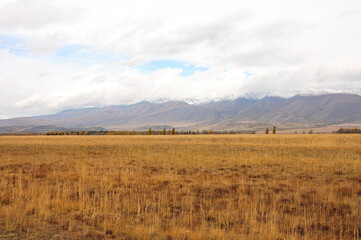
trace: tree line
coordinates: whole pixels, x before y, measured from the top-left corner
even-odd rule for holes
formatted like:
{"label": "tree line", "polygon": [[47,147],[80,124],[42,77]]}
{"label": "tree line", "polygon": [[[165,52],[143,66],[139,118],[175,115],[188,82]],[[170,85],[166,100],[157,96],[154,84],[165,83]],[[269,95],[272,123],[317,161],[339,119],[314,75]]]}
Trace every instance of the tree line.
{"label": "tree line", "polygon": [[336,131],[335,131],[332,133],[343,134],[357,133],[361,133],[361,129],[359,129],[356,127],[354,128],[341,128]]}
{"label": "tree line", "polygon": [[201,135],[210,134],[254,134],[257,132],[253,130],[245,131],[225,131],[203,130],[202,131],[196,130],[198,131],[190,130],[184,130],[178,131],[174,128],[170,130],[165,129],[161,130],[153,130],[149,127],[148,131],[82,131],[60,132],[50,132],[43,134],[38,134],[41,135],[192,135],[203,134]]}

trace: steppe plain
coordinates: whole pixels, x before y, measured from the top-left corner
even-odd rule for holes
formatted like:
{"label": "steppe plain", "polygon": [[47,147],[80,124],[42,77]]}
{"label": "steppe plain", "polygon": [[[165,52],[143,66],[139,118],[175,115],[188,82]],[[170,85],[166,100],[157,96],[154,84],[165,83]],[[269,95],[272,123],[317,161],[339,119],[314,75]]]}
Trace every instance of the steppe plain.
{"label": "steppe plain", "polygon": [[253,135],[134,136],[22,136],[0,137],[0,239],[361,239],[361,135],[321,134],[284,134],[266,135]]}

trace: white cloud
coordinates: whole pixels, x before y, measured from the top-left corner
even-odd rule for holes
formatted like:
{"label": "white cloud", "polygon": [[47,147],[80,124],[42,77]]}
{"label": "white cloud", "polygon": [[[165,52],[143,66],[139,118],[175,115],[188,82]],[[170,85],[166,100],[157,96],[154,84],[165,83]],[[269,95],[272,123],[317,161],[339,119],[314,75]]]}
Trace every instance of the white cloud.
{"label": "white cloud", "polygon": [[[137,0],[133,1],[61,0],[48,1],[42,0],[2,0],[0,4],[0,35],[18,39],[12,44],[0,44],[0,114],[11,117],[47,113],[69,108],[129,103],[148,99],[169,98],[173,99],[192,98],[201,99],[218,98],[250,91],[282,91],[288,89],[323,88],[361,88],[361,34],[359,30],[361,26],[360,1],[352,0],[291,1],[281,0],[272,1],[258,0],[245,2],[235,1],[173,1],[157,0],[153,1]],[[182,69],[166,68],[150,73],[141,73],[136,67],[152,60],[166,60],[179,61],[193,65],[207,67],[208,71],[198,71],[187,77],[180,77]],[[77,46],[71,54],[63,51],[73,51],[63,46]]]}

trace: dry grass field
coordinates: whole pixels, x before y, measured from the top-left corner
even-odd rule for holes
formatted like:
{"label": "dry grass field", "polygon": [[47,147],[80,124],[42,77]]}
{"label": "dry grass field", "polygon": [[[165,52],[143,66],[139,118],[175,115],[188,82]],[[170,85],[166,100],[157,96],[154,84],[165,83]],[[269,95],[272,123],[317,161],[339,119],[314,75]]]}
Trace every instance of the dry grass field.
{"label": "dry grass field", "polygon": [[0,239],[361,239],[361,135],[309,135],[215,135],[173,136],[46,136],[24,137],[0,137]]}

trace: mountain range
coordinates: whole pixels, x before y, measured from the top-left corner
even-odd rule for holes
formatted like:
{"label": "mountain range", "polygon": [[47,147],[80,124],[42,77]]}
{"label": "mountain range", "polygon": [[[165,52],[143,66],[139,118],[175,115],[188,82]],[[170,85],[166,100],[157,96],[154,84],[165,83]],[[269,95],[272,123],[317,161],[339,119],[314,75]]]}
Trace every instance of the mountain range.
{"label": "mountain range", "polygon": [[55,114],[0,120],[0,132],[42,132],[71,129],[118,130],[144,130],[150,127],[157,129],[176,127],[177,129],[194,130],[212,129],[217,130],[253,130],[262,129],[266,126],[277,125],[286,128],[297,128],[305,126],[315,127],[346,123],[361,123],[361,96],[356,94],[338,93],[334,94],[308,95],[297,95],[288,98],[277,96],[266,96],[260,99],[249,97],[242,97],[196,104],[191,104],[181,101],[151,102],[141,102],[129,105],[109,106],[97,108],[69,109]]}

